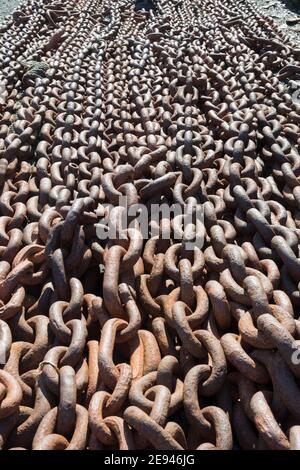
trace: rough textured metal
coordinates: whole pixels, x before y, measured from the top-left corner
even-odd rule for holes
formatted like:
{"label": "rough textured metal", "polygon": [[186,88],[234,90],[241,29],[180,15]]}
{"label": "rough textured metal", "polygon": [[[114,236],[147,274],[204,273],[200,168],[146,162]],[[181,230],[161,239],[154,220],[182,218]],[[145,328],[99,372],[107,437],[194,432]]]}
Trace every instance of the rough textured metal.
{"label": "rough textured metal", "polygon": [[[300,80],[300,52],[268,18],[261,15],[250,0],[158,0],[146,11],[139,10],[131,0],[79,0],[73,1],[27,0],[0,28],[1,97],[0,110],[0,447],[4,449],[225,449],[300,449],[300,350],[299,293],[300,271],[299,244],[300,230],[300,106],[286,91],[287,80]],[[121,195],[130,209],[139,204],[178,204],[182,209],[202,205],[205,223],[182,230],[184,217],[163,218],[158,223],[159,235],[145,240],[138,226],[122,230],[118,224]],[[114,222],[117,238],[103,241],[97,235],[97,224],[108,210]],[[188,249],[187,243],[202,230],[204,245]],[[181,230],[184,238],[179,242],[174,234]],[[172,235],[167,239],[162,235],[169,227]]]}

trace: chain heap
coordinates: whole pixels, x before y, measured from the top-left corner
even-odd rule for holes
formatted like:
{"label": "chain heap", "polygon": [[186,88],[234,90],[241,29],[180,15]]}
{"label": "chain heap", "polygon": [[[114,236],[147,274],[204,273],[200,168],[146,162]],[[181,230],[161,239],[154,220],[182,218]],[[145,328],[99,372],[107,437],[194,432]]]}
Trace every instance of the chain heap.
{"label": "chain heap", "polygon": [[[296,49],[270,19],[261,15],[250,0],[157,0],[154,9],[139,11],[131,0],[27,0],[0,27],[1,96],[0,106],[0,447],[4,449],[280,449],[300,449],[300,262],[299,251],[300,229],[300,107],[287,92],[287,81],[300,79],[300,49]],[[204,207],[203,246],[188,250],[183,215],[159,220],[158,235],[145,239],[137,228],[120,229],[118,221],[123,208],[119,203],[121,195],[130,209],[140,203],[149,208],[154,204]],[[97,235],[97,224],[109,210],[117,232],[115,239],[101,240]],[[173,235],[175,230],[185,232],[180,242]],[[172,235],[167,239],[162,236],[168,227]]]}

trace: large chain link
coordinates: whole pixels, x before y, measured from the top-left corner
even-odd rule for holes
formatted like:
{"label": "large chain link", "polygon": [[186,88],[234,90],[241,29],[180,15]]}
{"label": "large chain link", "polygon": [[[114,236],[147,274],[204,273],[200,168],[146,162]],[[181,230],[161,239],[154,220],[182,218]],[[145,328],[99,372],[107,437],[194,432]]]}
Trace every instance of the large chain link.
{"label": "large chain link", "polygon": [[[288,94],[288,80],[300,78],[300,52],[268,17],[262,15],[251,0],[164,0],[135,2],[130,0],[26,0],[0,27],[1,102],[0,113],[0,449],[152,449],[169,450],[196,449],[300,449],[300,323],[298,314],[300,271],[300,105]],[[183,212],[140,223],[138,209],[142,203],[149,211],[154,205],[177,206]],[[108,217],[115,237],[99,238],[99,227],[106,230],[104,219]],[[130,213],[130,227],[120,223],[125,210]],[[196,207],[202,207],[203,219],[195,222]],[[200,237],[203,245],[188,243]]]}

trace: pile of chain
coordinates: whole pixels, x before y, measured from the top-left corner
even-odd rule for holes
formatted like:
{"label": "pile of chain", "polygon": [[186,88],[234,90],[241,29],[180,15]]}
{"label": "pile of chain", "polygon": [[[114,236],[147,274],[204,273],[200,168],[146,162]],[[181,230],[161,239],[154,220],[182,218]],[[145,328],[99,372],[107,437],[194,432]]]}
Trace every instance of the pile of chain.
{"label": "pile of chain", "polygon": [[[300,79],[300,52],[267,17],[262,16],[250,0],[159,0],[141,10],[131,0],[28,0],[0,25],[0,418],[0,447],[4,449],[165,449],[300,449],[300,255],[300,106],[287,92],[288,81]],[[130,210],[142,202],[149,209],[155,204],[178,205],[184,210],[202,206],[205,222],[184,227],[184,216],[164,217],[155,225],[159,233],[145,240],[135,216],[129,229],[119,226],[123,198]],[[118,235],[114,238],[102,239],[97,235],[99,221],[109,214]],[[203,246],[187,247],[202,229]],[[183,233],[181,241],[174,236],[175,230]],[[170,228],[171,237],[162,236]]]}

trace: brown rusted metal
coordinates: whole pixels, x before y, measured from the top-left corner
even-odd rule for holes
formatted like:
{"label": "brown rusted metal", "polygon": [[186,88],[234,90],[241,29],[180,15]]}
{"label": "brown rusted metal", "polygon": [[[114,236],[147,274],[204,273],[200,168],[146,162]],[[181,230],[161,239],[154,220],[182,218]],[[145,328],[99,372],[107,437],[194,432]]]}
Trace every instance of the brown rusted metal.
{"label": "brown rusted metal", "polygon": [[[262,449],[279,450],[300,449],[300,328],[299,313],[300,252],[300,104],[289,93],[289,80],[300,79],[300,50],[249,0],[196,0],[136,2],[132,0],[67,0],[62,3],[45,0],[26,0],[0,27],[0,449],[46,450],[121,449],[197,450]],[[141,204],[149,213],[155,205],[168,207],[171,212],[150,220],[141,216]],[[201,221],[197,217],[198,207],[203,211]],[[123,226],[123,216],[128,214],[128,224]],[[109,236],[101,238],[99,229]]]}

